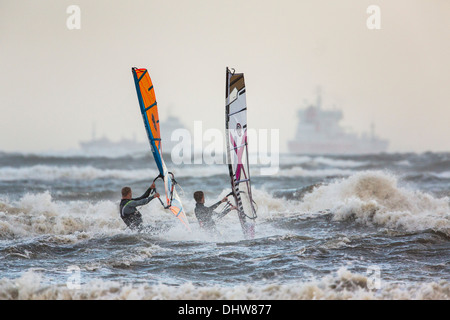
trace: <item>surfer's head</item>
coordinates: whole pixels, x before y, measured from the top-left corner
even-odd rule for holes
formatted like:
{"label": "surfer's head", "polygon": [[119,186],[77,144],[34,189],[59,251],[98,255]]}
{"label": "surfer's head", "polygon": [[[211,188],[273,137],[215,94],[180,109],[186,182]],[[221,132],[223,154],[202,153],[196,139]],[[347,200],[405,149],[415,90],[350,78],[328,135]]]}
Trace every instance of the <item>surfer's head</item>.
{"label": "surfer's head", "polygon": [[203,191],[197,191],[195,192],[194,193],[194,198],[197,203],[204,203],[205,199],[204,200],[204,195]]}
{"label": "surfer's head", "polygon": [[125,198],[130,198],[131,200],[132,195],[132,191],[130,187],[123,187],[121,191],[122,195],[122,198],[127,199]]}

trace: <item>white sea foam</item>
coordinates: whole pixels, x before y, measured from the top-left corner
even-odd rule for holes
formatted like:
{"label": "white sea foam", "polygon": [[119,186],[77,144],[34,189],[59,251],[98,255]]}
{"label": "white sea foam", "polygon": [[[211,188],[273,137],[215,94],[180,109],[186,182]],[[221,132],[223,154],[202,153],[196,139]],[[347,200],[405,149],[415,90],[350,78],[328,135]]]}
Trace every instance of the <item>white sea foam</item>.
{"label": "white sea foam", "polygon": [[450,206],[448,197],[436,198],[429,194],[420,191],[407,189],[399,186],[397,176],[381,171],[368,171],[357,173],[347,178],[341,179],[329,184],[317,187],[309,194],[305,195],[300,206],[301,210],[316,212],[323,210],[330,209],[333,214],[335,220],[341,220],[354,219],[358,222],[375,224],[391,228],[399,228],[411,231],[417,231],[431,229],[450,235]]}
{"label": "white sea foam", "polygon": [[93,204],[83,201],[60,202],[54,201],[49,192],[35,194],[27,194],[18,201],[10,203],[7,201],[0,200],[0,238],[21,237],[46,234],[74,237],[84,237],[83,235],[87,233],[106,232],[117,232],[122,227],[117,212],[117,204],[110,201],[103,201]]}
{"label": "white sea foam", "polygon": [[156,170],[147,169],[137,170],[98,169],[92,166],[61,166],[39,165],[18,168],[10,167],[2,167],[0,170],[0,180],[5,181],[30,180],[41,180],[45,181],[64,180],[77,180],[110,179],[138,179],[143,177],[156,176],[157,174]]}
{"label": "white sea foam", "polygon": [[[31,181],[37,180],[42,181],[70,180],[81,181],[88,181],[98,179],[130,179],[137,180],[157,176],[158,172],[156,168],[142,169],[110,169],[100,168],[89,165],[82,166],[44,165],[39,164],[31,166],[17,167],[6,166],[0,168],[0,181],[20,181],[24,180]],[[277,172],[277,176],[302,177],[347,176],[353,174],[357,168],[364,163],[361,162],[320,157],[313,158],[307,157],[297,157],[293,161],[294,166],[290,168],[281,169]],[[223,165],[195,165],[180,167],[174,166],[171,170],[177,178],[190,177],[200,178],[221,175],[228,176],[228,171],[227,167],[224,163]],[[251,172],[253,176],[261,175],[261,167],[256,165],[252,167]],[[308,162],[309,167],[304,169],[301,165]],[[325,164],[329,168],[320,168],[319,164]],[[318,168],[314,169],[315,164]]]}
{"label": "white sea foam", "polygon": [[283,169],[278,172],[278,176],[291,177],[316,177],[339,176],[348,176],[356,172],[355,171],[347,169],[332,168],[328,169],[317,169],[315,170],[305,169],[301,167],[293,167],[288,169]]}
{"label": "white sea foam", "polygon": [[[253,188],[253,197],[257,205],[257,225],[274,218],[331,211],[335,221],[353,219],[358,223],[379,225],[385,227],[410,231],[417,231],[431,229],[450,235],[450,206],[448,197],[437,198],[427,193],[398,186],[398,180],[396,176],[380,171],[369,171],[358,173],[315,188],[309,193],[303,195],[302,200],[288,200],[274,197],[271,193],[263,189]],[[97,233],[111,233],[124,232],[125,226],[118,215],[118,202],[106,200],[92,203],[88,201],[55,201],[48,192],[34,194],[27,194],[17,201],[0,200],[0,238],[24,237],[43,234],[85,237]],[[168,210],[164,210],[158,201],[154,201],[140,209],[143,215],[144,222],[153,225],[163,221],[178,222]],[[235,233],[241,236],[235,213],[231,212],[218,223],[221,229],[232,238]],[[201,238],[201,231],[189,235],[176,227],[165,234],[170,240],[195,239]],[[181,199],[194,232],[197,226],[197,221],[194,214],[194,202],[184,194]],[[217,196],[206,201],[212,204],[224,197],[230,190],[225,189]]]}
{"label": "white sea foam", "polygon": [[[50,235],[58,242],[72,242],[81,241],[87,238],[95,237],[99,234],[113,235],[119,233],[130,232],[120,218],[118,208],[118,202],[107,200],[97,202],[81,201],[56,201],[49,192],[27,194],[15,202],[5,199],[0,199],[0,239],[31,237],[42,235]],[[215,241],[211,237],[200,230],[194,212],[195,205],[193,199],[186,199],[183,195],[182,200],[192,230],[190,234],[168,210],[163,209],[159,202],[155,200],[139,209],[143,216],[144,223],[153,226],[157,226],[161,223],[169,223],[175,226],[163,234],[164,239],[174,241],[184,240]],[[258,212],[257,225],[272,218],[287,215],[293,212],[298,212],[298,201],[275,198],[267,191],[254,188],[253,195],[257,204]],[[243,239],[242,231],[235,210],[216,223],[222,232],[222,240],[235,241]],[[207,203],[213,204],[228,194],[229,190],[225,188],[218,196],[208,199]],[[222,210],[221,205],[216,211]]]}
{"label": "white sea foam", "polygon": [[[33,166],[16,168],[17,167],[4,167],[0,168],[0,181],[40,180],[43,181],[68,180],[81,180],[110,179],[137,180],[150,177],[155,177],[159,174],[156,169],[128,169],[124,170],[116,169],[101,169],[91,166],[62,166],[40,165]],[[182,177],[204,177],[222,174],[227,174],[227,168],[218,166],[211,166],[206,170],[201,166],[192,166],[194,167],[185,168],[172,171],[177,178]]]}
{"label": "white sea foam", "polygon": [[[68,241],[72,242],[96,236],[98,234],[113,235],[118,233],[131,232],[125,225],[119,215],[118,202],[106,200],[93,203],[86,201],[55,201],[48,192],[34,194],[26,194],[17,201],[0,200],[0,238],[33,237],[39,235],[49,235],[54,236],[55,241],[61,242]],[[175,226],[163,234],[166,240],[196,240],[201,232],[188,233],[169,210],[165,210],[156,199],[148,204],[140,208],[145,224],[156,226],[161,223],[169,223]],[[192,201],[186,201],[185,211],[195,230],[196,220],[193,216],[193,206]]]}
{"label": "white sea foam", "polygon": [[305,156],[285,154],[280,157],[280,165],[299,165],[308,164],[309,166],[320,165],[324,165],[332,167],[341,168],[353,168],[363,166],[369,163],[365,161],[357,161],[353,160],[345,159],[332,158],[324,156]]}
{"label": "white sea foam", "polygon": [[85,284],[81,284],[79,289],[69,289],[65,284],[55,285],[47,285],[45,276],[39,272],[29,270],[16,279],[0,278],[0,300],[104,300],[108,299],[125,300],[129,299],[162,300],[299,300],[346,300],[355,299],[359,300],[372,299],[386,300],[417,299],[446,300],[450,298],[450,283],[446,281],[422,283],[398,283],[382,282],[379,290],[372,290],[368,284],[370,280],[364,275],[351,272],[343,267],[336,272],[319,279],[293,281],[287,284],[268,283],[261,285],[245,284],[227,287],[217,285],[213,286],[197,286],[189,282],[178,286],[159,285],[123,283],[113,281],[93,280]]}
{"label": "white sea foam", "polygon": [[313,161],[322,164],[333,167],[347,168],[349,167],[351,168],[360,167],[368,164],[368,162],[341,159],[329,158],[320,156],[320,157],[313,158]]}
{"label": "white sea foam", "polygon": [[437,173],[433,173],[433,175],[439,178],[444,179],[450,179],[450,171],[444,171],[446,172]]}

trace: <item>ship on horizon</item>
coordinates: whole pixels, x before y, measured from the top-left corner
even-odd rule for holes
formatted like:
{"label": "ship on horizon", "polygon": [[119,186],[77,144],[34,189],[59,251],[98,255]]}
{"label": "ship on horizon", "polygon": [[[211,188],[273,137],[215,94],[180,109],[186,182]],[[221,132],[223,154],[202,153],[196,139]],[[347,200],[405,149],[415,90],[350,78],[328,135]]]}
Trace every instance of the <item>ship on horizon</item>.
{"label": "ship on horizon", "polygon": [[[137,141],[135,134],[132,139],[124,138],[118,141],[113,141],[105,136],[98,138],[96,136],[95,124],[93,127],[91,140],[79,142],[81,150],[84,154],[91,156],[123,156],[148,152],[148,141]],[[164,149],[163,153],[171,154],[173,148],[179,141],[172,141],[171,138],[172,132],[177,129],[186,129],[177,117],[170,115],[168,117],[164,122],[164,126],[161,126],[161,138],[163,142]]]}
{"label": "ship on horizon", "polygon": [[307,107],[298,111],[299,122],[294,140],[288,141],[288,147],[290,152],[296,154],[309,154],[313,155],[324,154],[372,154],[386,152],[389,144],[389,140],[381,139],[375,135],[374,125],[372,122],[370,134],[364,134],[360,136],[355,133],[347,132],[339,123],[343,116],[342,111],[338,109],[328,110],[322,108],[321,97],[320,92],[317,97],[316,104],[311,104]]}

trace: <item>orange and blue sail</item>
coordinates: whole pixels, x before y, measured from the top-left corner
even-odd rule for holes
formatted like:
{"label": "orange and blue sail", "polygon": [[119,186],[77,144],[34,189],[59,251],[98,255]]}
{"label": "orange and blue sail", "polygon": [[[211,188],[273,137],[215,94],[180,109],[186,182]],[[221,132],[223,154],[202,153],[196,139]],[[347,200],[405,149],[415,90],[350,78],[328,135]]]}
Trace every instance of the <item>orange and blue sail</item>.
{"label": "orange and blue sail", "polygon": [[169,209],[183,224],[190,232],[190,227],[180,199],[174,187],[176,183],[173,174],[168,171],[162,156],[162,145],[158,109],[154,87],[147,69],[143,68],[137,68],[133,67],[132,71],[141,112],[151,149],[153,155],[160,174],[156,179],[161,178],[164,180],[165,192],[165,203],[162,202],[164,208]]}
{"label": "orange and blue sail", "polygon": [[159,118],[156,97],[153,85],[147,69],[132,68],[132,71],[135,83],[138,98],[141,112],[153,155],[159,171],[162,176],[164,174],[162,162],[161,141]]}

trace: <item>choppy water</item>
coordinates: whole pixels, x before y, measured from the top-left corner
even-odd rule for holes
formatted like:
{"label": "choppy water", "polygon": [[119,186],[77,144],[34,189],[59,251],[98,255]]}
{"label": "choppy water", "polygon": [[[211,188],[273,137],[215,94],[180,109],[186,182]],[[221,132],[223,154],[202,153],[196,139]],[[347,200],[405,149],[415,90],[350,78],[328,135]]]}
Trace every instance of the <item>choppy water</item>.
{"label": "choppy water", "polygon": [[351,298],[398,299],[450,299],[450,153],[390,154],[359,156],[303,156],[281,155],[278,175],[262,176],[257,165],[252,169],[254,194],[258,207],[258,215],[255,240],[244,240],[236,213],[231,213],[217,224],[223,236],[212,238],[200,231],[193,213],[194,203],[192,195],[195,190],[206,190],[206,204],[219,200],[230,191],[227,167],[223,165],[184,165],[175,167],[168,163],[182,188],[180,194],[193,230],[190,234],[156,200],[141,209],[146,224],[174,223],[173,229],[161,234],[136,233],[126,229],[119,216],[120,189],[126,185],[132,186],[134,194],[143,193],[157,173],[149,154],[114,158],[65,155],[0,153],[0,299],[124,299],[346,299]]}

